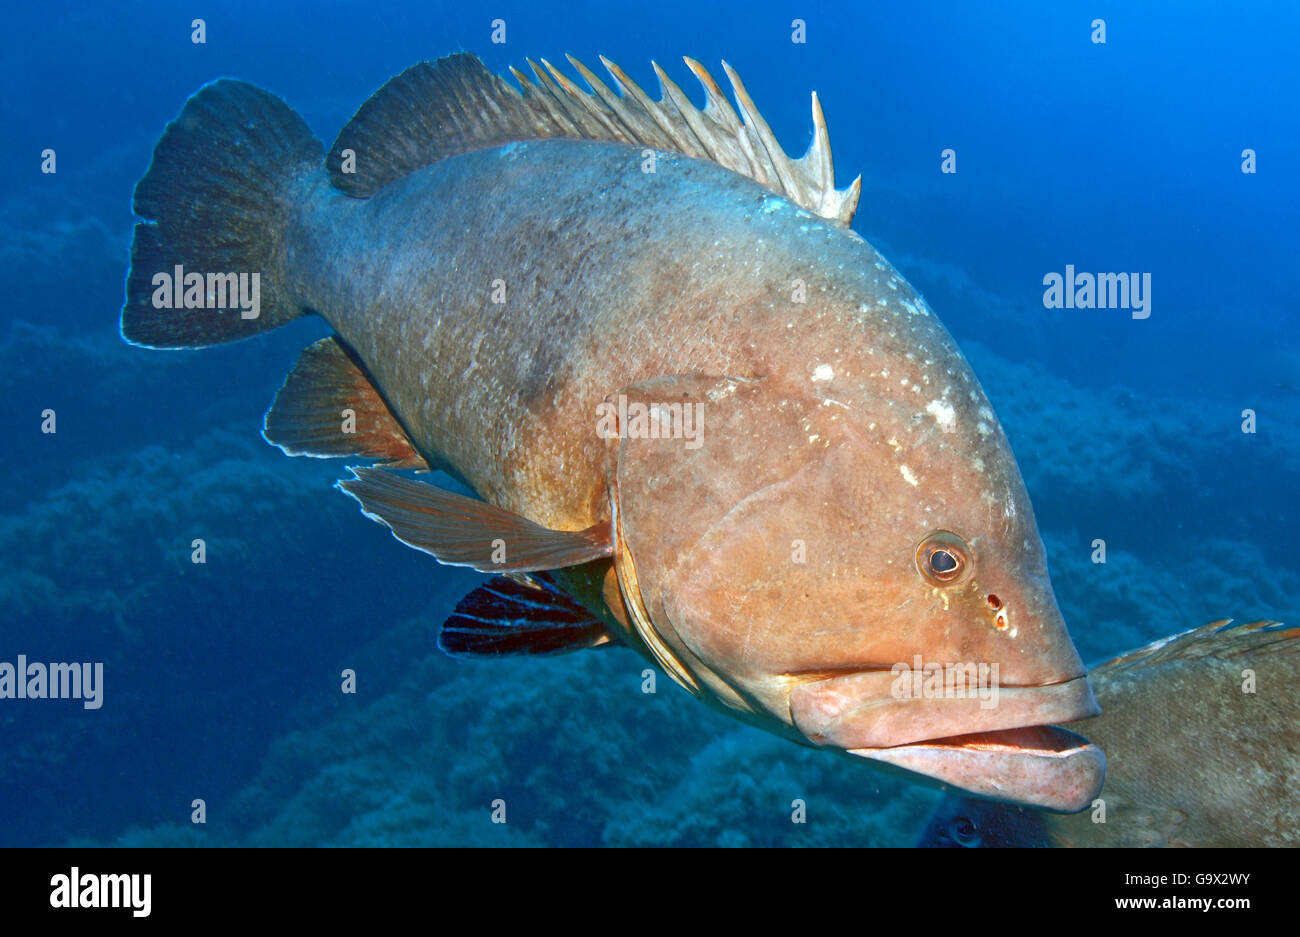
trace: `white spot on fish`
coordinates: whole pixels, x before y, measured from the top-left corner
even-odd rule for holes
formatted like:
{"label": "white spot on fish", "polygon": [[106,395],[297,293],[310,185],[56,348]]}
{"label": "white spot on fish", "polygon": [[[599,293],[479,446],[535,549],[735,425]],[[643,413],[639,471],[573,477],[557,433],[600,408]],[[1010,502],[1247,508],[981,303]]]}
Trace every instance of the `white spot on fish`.
{"label": "white spot on fish", "polygon": [[988,436],[991,432],[991,428],[984,422],[982,421],[977,424],[977,431],[982,436]]}
{"label": "white spot on fish", "polygon": [[825,363],[816,365],[811,378],[813,382],[828,381],[835,376],[831,365]]}
{"label": "white spot on fish", "polygon": [[955,431],[955,409],[949,404],[941,400],[933,400],[926,406],[926,412],[932,416],[941,430],[946,433],[951,433]]}
{"label": "white spot on fish", "polygon": [[919,483],[915,476],[907,465],[901,464],[899,468],[903,478],[912,486],[917,486]]}

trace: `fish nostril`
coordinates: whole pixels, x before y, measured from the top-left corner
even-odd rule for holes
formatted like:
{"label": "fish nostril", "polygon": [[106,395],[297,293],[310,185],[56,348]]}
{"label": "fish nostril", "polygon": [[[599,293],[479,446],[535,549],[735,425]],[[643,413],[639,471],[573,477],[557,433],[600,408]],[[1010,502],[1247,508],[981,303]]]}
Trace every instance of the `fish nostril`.
{"label": "fish nostril", "polygon": [[989,594],[987,597],[987,601],[990,608],[995,611],[1002,609],[1002,602],[996,594]]}

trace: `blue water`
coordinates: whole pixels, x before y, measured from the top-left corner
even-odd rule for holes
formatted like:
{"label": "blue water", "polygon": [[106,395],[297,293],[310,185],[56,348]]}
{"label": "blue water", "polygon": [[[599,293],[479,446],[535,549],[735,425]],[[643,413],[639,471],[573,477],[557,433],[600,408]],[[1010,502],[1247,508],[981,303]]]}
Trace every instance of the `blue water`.
{"label": "blue water", "polygon": [[[160,2],[13,7],[0,63],[0,207],[4,324],[0,329],[0,380],[8,455],[0,472],[0,660],[103,661],[104,706],[91,712],[72,701],[0,701],[0,844],[125,843],[261,844],[909,844],[938,795],[848,759],[798,748],[710,712],[662,678],[656,695],[641,693],[643,661],[622,648],[536,662],[453,663],[432,647],[437,624],[480,576],[443,568],[387,536],[330,486],[342,465],[286,458],[258,438],[262,415],[300,349],[326,331],[305,320],[254,341],[197,352],[150,352],[126,346],[116,332],[131,234],[130,194],[163,127],[202,83],[229,74],[281,94],[327,143],[382,81],[414,62],[466,48],[495,70],[570,52],[594,66],[602,52],[653,89],[652,57],[703,102],[679,55],[734,65],[786,149],[800,154],[811,136],[807,93],[817,89],[827,115],[840,185],[864,176],[857,228],[923,293],[965,350],[1009,433],[1034,503],[1059,599],[1081,654],[1092,661],[1218,617],[1297,619],[1300,425],[1295,220],[1300,217],[1300,137],[1294,117],[1300,16],[1290,4],[866,3],[231,3],[204,3],[207,44],[190,42],[190,13]],[[1081,271],[1149,271],[1153,282],[1151,318],[1136,321],[1123,310],[1044,309],[1042,278],[1071,264]],[[1107,18],[1107,43],[1089,41],[1094,16]],[[207,540],[208,563],[189,562],[193,538]],[[358,693],[339,693],[342,669],[356,670]],[[1089,561],[1094,538],[1108,542],[1106,565]],[[808,823],[790,823],[792,800],[807,802]],[[793,17],[806,19],[807,43],[791,43]],[[506,44],[490,43],[492,19],[506,20]],[[943,149],[956,151],[957,173],[939,172]],[[39,171],[44,149],[57,151],[57,173]],[[57,413],[57,434],[40,432],[43,410]],[[490,822],[495,799],[507,802],[508,823]],[[1240,171],[1245,148],[1257,152],[1257,173]],[[1257,432],[1241,432],[1244,409],[1256,411]],[[194,800],[204,800],[207,823],[191,823]]]}

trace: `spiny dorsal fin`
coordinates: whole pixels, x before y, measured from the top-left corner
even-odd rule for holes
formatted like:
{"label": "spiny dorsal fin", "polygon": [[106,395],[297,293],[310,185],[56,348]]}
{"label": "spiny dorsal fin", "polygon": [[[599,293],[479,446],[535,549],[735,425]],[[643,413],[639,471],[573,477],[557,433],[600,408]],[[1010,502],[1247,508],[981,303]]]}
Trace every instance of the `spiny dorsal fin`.
{"label": "spiny dorsal fin", "polygon": [[384,460],[391,468],[429,468],[371,380],[349,349],[335,336],[317,341],[302,352],[264,418],[263,438],[287,454],[327,458],[354,456]]}
{"label": "spiny dorsal fin", "polygon": [[[491,72],[471,53],[458,53],[435,61],[419,63],[389,81],[360,108],[332,146],[327,163],[334,187],[350,195],[366,198],[397,178],[449,156],[517,141],[558,137],[620,142],[676,152],[713,162],[751,178],[802,207],[826,218],[850,224],[860,196],[860,177],[844,190],[835,190],[829,138],[819,99],[812,94],[813,140],[802,159],[788,158],[732,68],[722,63],[741,112],[739,117],[707,69],[690,58],[684,60],[704,88],[708,104],[700,111],[657,64],[653,65],[661,85],[660,101],[653,100],[614,63],[600,58],[620,91],[617,95],[572,55],[567,58],[593,91],[587,93],[543,58],[541,66],[529,60],[536,82],[519,69],[511,69],[523,92]],[[355,172],[342,172],[344,150],[355,152]]]}
{"label": "spiny dorsal fin", "polygon": [[1222,659],[1260,653],[1294,650],[1300,646],[1300,628],[1288,627],[1277,621],[1265,620],[1234,625],[1231,619],[1224,619],[1161,639],[1090,668],[1090,677],[1108,677],[1150,668],[1171,660],[1192,660],[1209,656]]}

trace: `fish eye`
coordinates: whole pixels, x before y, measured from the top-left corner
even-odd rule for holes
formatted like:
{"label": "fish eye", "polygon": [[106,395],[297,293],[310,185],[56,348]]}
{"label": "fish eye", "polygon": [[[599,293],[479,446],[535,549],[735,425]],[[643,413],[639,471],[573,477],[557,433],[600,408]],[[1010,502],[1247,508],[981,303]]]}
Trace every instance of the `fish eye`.
{"label": "fish eye", "polygon": [[937,585],[946,585],[957,581],[963,577],[970,565],[970,554],[969,549],[961,538],[949,531],[936,531],[922,540],[917,549],[916,556],[917,566],[922,575]]}
{"label": "fish eye", "polygon": [[953,555],[944,549],[939,549],[932,552],[929,557],[930,567],[932,571],[938,574],[946,574],[956,569],[957,565],[957,561]]}
{"label": "fish eye", "polygon": [[973,848],[979,846],[981,841],[976,824],[968,818],[960,817],[954,819],[950,825],[950,835],[954,842],[965,848]]}

